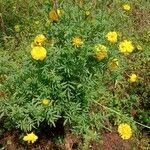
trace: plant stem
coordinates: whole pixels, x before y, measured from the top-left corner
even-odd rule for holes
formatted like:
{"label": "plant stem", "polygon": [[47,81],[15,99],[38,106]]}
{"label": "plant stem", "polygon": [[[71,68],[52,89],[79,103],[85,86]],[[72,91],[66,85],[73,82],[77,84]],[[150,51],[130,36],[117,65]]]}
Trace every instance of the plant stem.
{"label": "plant stem", "polygon": [[[121,116],[125,116],[127,119],[128,117],[127,118],[125,115],[118,112],[112,109],[101,104],[96,101],[93,102],[99,105],[105,109],[106,109],[116,114]],[[135,123],[146,128],[150,129],[150,126],[145,125],[134,120]]]}

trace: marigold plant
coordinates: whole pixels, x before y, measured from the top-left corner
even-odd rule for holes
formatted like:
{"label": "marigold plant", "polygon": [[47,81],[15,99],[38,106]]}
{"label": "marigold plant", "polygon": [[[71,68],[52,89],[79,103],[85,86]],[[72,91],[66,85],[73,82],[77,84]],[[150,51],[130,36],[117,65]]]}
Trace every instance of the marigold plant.
{"label": "marigold plant", "polygon": [[[39,2],[39,6],[37,10],[33,10],[36,15],[32,16],[31,7],[27,10],[24,10],[25,14],[24,18],[12,24],[12,30],[6,28],[6,33],[3,33],[3,44],[6,50],[2,56],[2,65],[0,79],[1,96],[0,105],[0,116],[4,121],[3,126],[8,129],[18,129],[28,134],[22,138],[25,142],[32,143],[36,142],[43,124],[49,127],[55,127],[61,119],[62,124],[61,128],[66,128],[82,135],[93,133],[95,136],[95,131],[99,131],[104,128],[110,131],[114,125],[119,124],[118,131],[119,135],[124,139],[129,139],[132,135],[133,129],[127,124],[121,124],[119,123],[124,121],[134,124],[130,113],[133,108],[138,108],[141,98],[136,97],[144,91],[138,94],[135,84],[128,84],[138,81],[144,81],[143,77],[137,77],[143,73],[138,73],[137,66],[132,64],[135,60],[140,64],[144,63],[139,61],[142,56],[145,61],[145,55],[148,56],[147,52],[143,53],[142,49],[146,49],[141,41],[147,40],[149,38],[139,39],[129,32],[134,28],[129,29],[128,24],[137,23],[129,18],[135,13],[132,14],[123,12],[133,9],[132,5],[123,5],[121,8],[120,3],[115,5],[116,1],[111,4],[104,1],[97,1],[94,8],[92,1],[86,3],[83,0],[82,5],[75,2],[66,0],[56,3],[49,1]],[[8,56],[3,57],[8,50],[7,48],[10,43],[16,43],[10,48],[14,50],[9,52]],[[7,10],[3,15],[7,25]],[[10,12],[17,12],[21,7],[18,8]],[[128,72],[135,72],[138,74],[128,74]],[[13,31],[13,35],[5,36]],[[28,19],[25,17],[29,13]],[[91,140],[88,136],[87,141]],[[3,29],[5,32],[5,23]],[[18,47],[19,43],[22,47]],[[36,135],[31,131],[35,131]]]}

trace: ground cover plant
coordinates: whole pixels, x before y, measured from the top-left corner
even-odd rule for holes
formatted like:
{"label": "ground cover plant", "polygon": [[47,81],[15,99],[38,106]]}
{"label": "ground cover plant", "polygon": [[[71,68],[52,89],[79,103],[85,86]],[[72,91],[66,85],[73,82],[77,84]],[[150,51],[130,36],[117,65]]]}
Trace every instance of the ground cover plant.
{"label": "ground cover plant", "polygon": [[108,0],[78,0],[74,1],[68,0],[37,1],[8,0],[0,2],[0,18],[1,32],[0,46],[1,52],[0,67],[0,120],[1,124],[0,131],[0,141],[2,149],[73,149],[101,149],[107,150],[123,149],[149,149],[150,120],[149,103],[149,67],[150,19],[150,2],[145,0],[134,1]]}

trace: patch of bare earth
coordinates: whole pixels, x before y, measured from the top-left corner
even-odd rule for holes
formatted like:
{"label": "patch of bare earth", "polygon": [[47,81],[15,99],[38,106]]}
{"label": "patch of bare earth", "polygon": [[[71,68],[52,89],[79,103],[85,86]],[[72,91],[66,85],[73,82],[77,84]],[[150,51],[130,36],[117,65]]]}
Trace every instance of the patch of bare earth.
{"label": "patch of bare earth", "polygon": [[142,31],[143,31],[143,29],[149,26],[150,26],[150,10],[142,10],[137,7],[136,6],[132,13],[133,20],[135,24],[135,26],[138,32],[139,30],[139,32]]}
{"label": "patch of bare earth", "polygon": [[103,144],[101,150],[133,150],[133,146],[132,146],[133,144],[131,140],[125,140],[121,139],[121,138],[117,133],[113,133],[113,132],[111,133],[107,133],[103,134]]}

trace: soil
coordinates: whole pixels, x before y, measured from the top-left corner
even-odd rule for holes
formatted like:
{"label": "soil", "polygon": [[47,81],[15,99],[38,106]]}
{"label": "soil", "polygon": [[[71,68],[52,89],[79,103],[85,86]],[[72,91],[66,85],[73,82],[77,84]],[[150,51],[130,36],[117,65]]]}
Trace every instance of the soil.
{"label": "soil", "polygon": [[122,140],[120,136],[119,137],[117,133],[106,133],[105,135],[104,133],[103,140],[102,150],[133,150],[133,142],[130,140]]}
{"label": "soil", "polygon": [[[76,135],[70,132],[69,127],[63,126],[63,119],[61,119],[56,122],[56,127],[50,127],[45,123],[41,124],[41,127],[39,127],[39,131],[36,131],[36,133],[39,138],[34,144],[29,144],[23,141],[22,139],[25,134],[18,130],[5,131],[5,130],[2,125],[1,127],[0,125],[0,150],[147,150],[148,145],[150,145],[150,141],[147,134],[143,134],[139,139],[133,137],[129,140],[125,140],[121,139],[121,138],[117,132],[107,132],[104,130],[100,132],[99,131],[100,139],[98,140],[92,140],[87,143],[88,145],[85,146],[83,138],[81,135]],[[117,131],[116,130],[115,126],[113,130],[113,131]],[[144,133],[148,133],[147,131]]]}
{"label": "soil", "polygon": [[[83,141],[81,136],[77,135],[73,135],[71,132],[65,131],[64,135],[59,134],[59,137],[63,135],[62,142],[61,140],[59,141],[58,135],[52,135],[53,131],[49,129],[47,132],[41,132],[37,135],[40,137],[36,143],[32,144],[28,144],[22,141],[23,134],[21,136],[21,132],[13,130],[14,131],[5,132],[0,138],[0,149],[3,150],[84,150],[82,147]],[[90,141],[88,147],[86,150],[134,150],[149,150],[147,149],[146,149],[150,141],[148,139],[145,135],[141,139],[137,141],[137,140],[131,138],[130,140],[124,140],[115,132],[110,133],[104,132],[102,135],[101,140],[99,140],[99,142],[95,140]]]}

